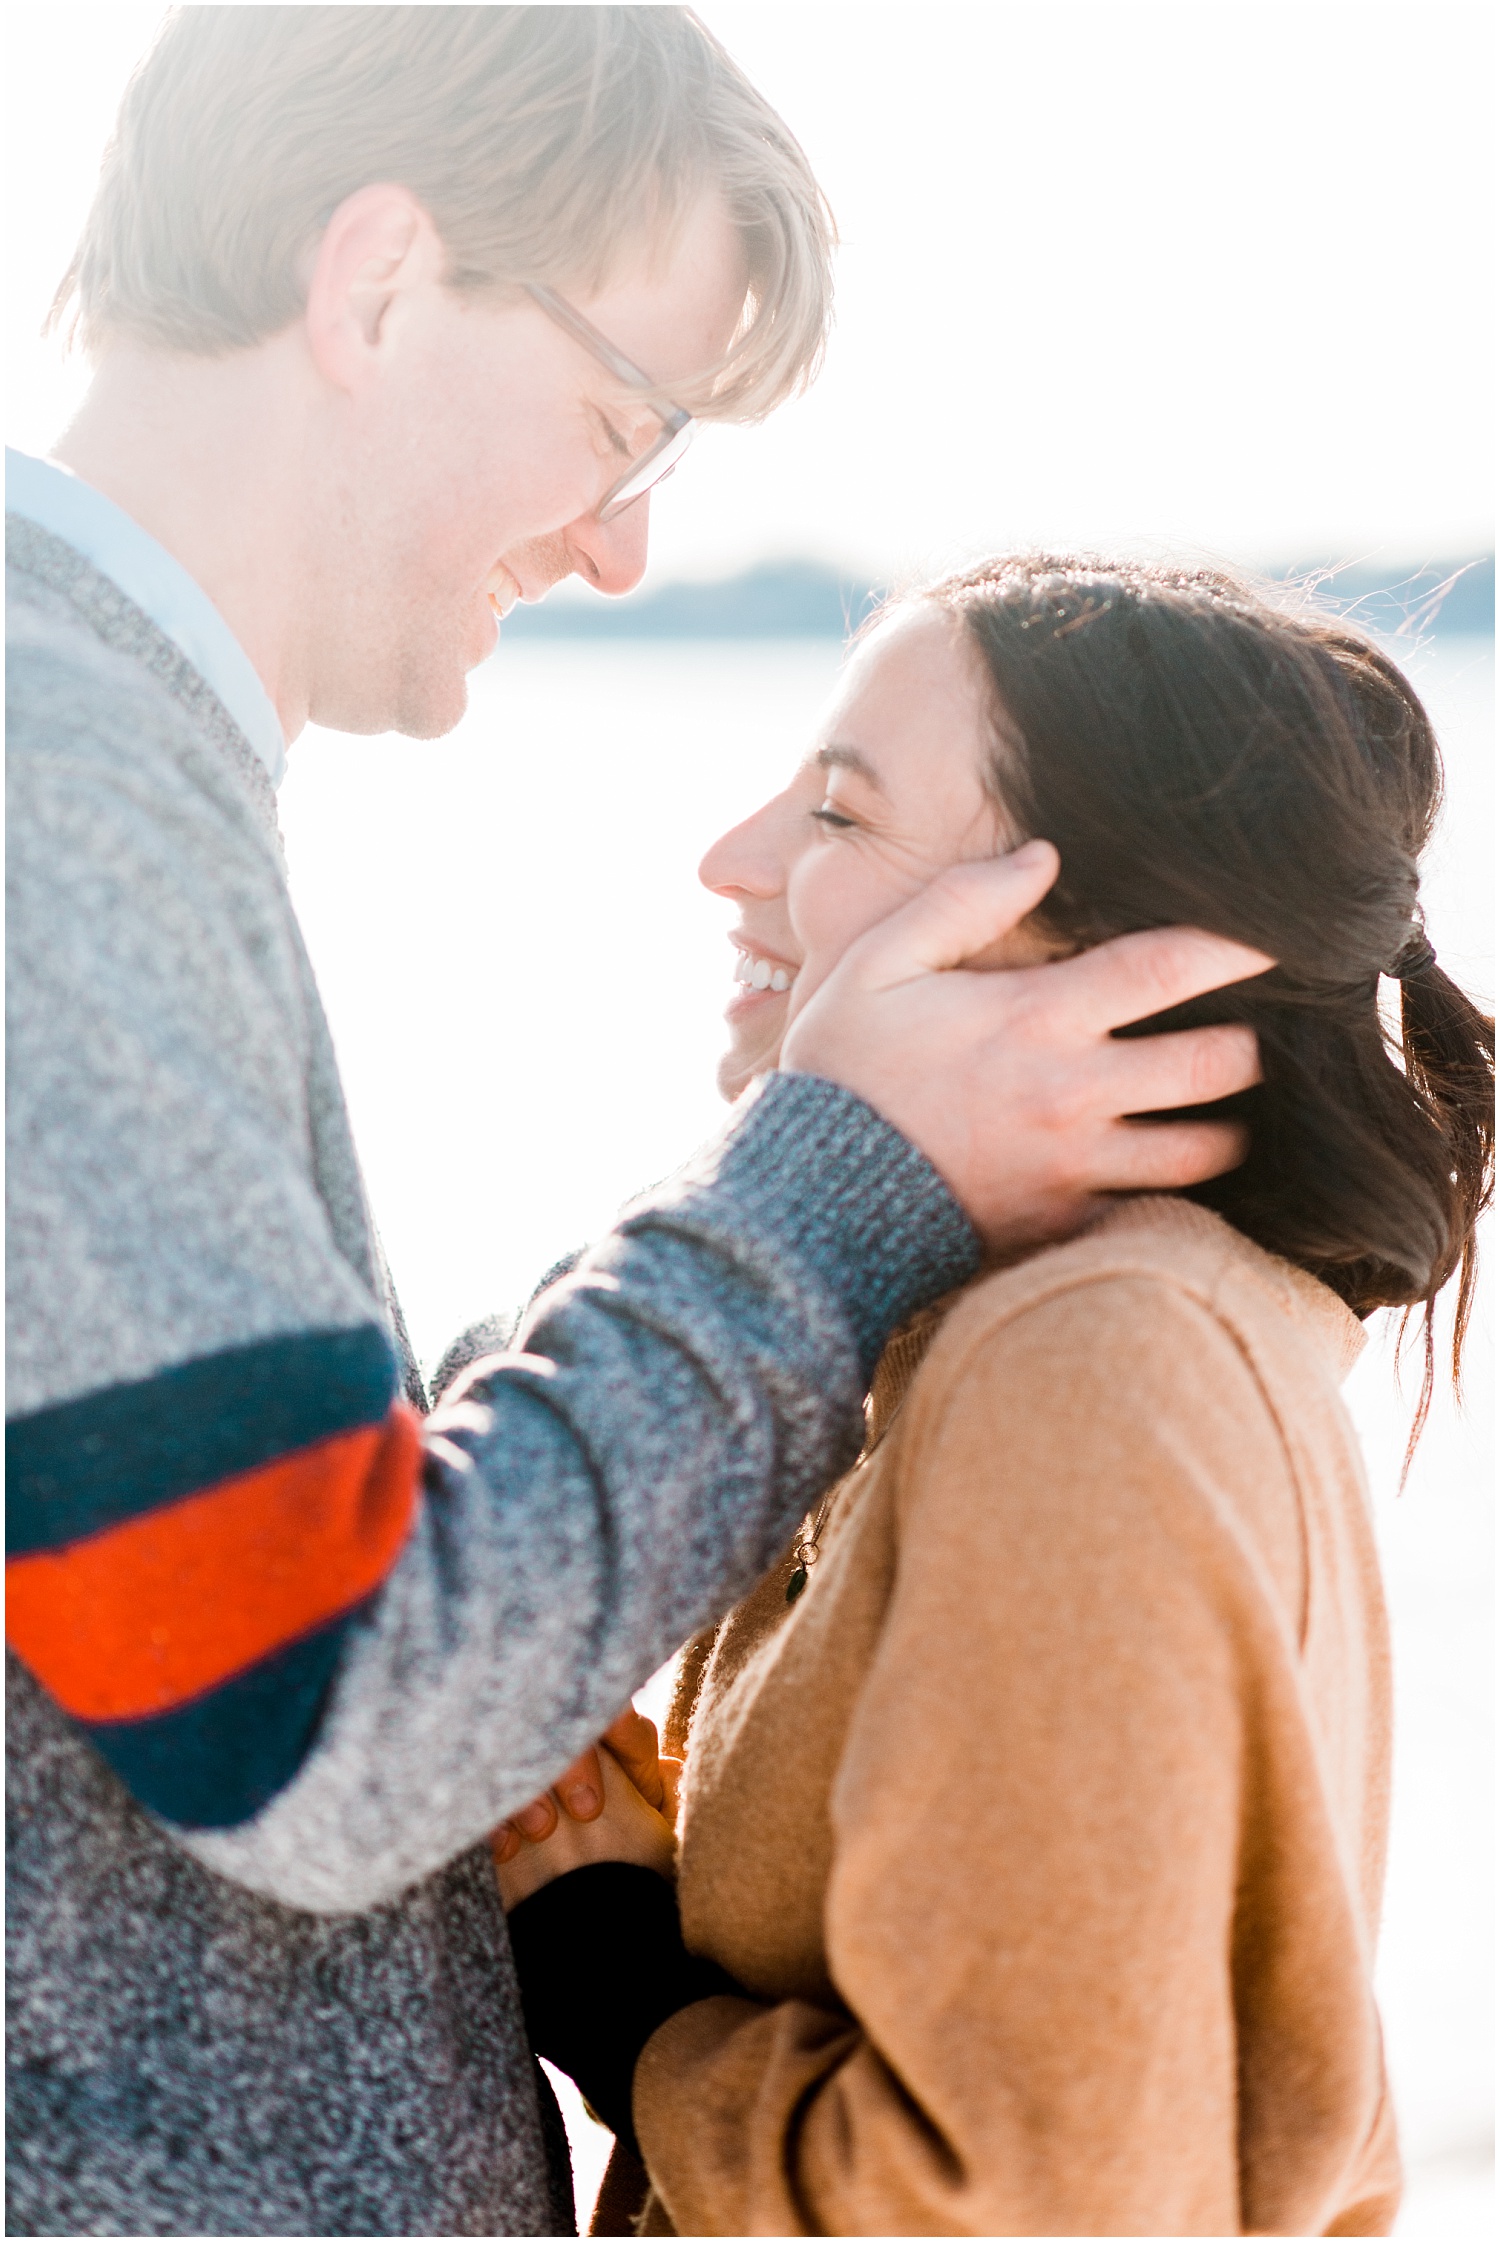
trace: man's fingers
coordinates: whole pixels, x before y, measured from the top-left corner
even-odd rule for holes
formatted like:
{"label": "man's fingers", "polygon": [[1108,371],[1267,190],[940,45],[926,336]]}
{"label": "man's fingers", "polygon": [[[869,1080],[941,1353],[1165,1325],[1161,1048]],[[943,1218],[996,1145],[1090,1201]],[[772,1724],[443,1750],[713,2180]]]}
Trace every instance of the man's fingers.
{"label": "man's fingers", "polygon": [[862,978],[886,985],[911,979],[923,973],[954,968],[990,947],[1031,912],[1054,884],[1060,864],[1057,850],[1046,841],[1032,841],[1005,857],[949,866],[908,902],[867,932],[857,946]]}
{"label": "man's fingers", "polygon": [[519,1853],[523,1841],[510,1822],[506,1822],[492,1832],[490,1840],[492,1854],[497,1866],[503,1866]]}
{"label": "man's fingers", "polygon": [[1149,930],[1116,938],[1069,959],[1037,970],[1048,974],[1048,1001],[1065,1007],[1072,1024],[1087,1034],[1097,1034],[1144,1019],[1210,991],[1267,972],[1276,961],[1255,949],[1193,928],[1179,927]]}
{"label": "man's fingers", "polygon": [[1115,1115],[1142,1114],[1213,1102],[1254,1086],[1262,1077],[1259,1047],[1254,1031],[1241,1023],[1224,1025],[1107,1043],[1103,1058],[1108,1088],[1103,1107]]}
{"label": "man's fingers", "polygon": [[1249,1143],[1248,1130],[1238,1123],[1224,1122],[1122,1123],[1110,1132],[1106,1156],[1107,1172],[1098,1188],[1117,1191],[1182,1189],[1232,1169],[1244,1159]]}

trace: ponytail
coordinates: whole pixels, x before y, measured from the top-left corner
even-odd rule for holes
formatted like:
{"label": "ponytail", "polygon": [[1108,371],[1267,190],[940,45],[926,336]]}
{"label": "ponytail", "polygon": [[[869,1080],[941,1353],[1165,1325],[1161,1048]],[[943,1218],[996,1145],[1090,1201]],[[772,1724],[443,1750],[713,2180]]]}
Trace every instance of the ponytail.
{"label": "ponytail", "polygon": [[1457,1270],[1459,1282],[1454,1318],[1451,1364],[1455,1392],[1460,1389],[1462,1353],[1472,1309],[1477,1275],[1477,1222],[1493,1200],[1495,1148],[1494,1021],[1479,1010],[1439,965],[1424,931],[1416,934],[1389,970],[1400,983],[1401,1043],[1407,1081],[1446,1145],[1449,1172],[1448,1235],[1445,1252],[1434,1266],[1426,1299],[1408,1309],[1407,1318],[1420,1306],[1423,1313],[1423,1378],[1404,1462],[1408,1471],[1429,1410],[1435,1385],[1434,1320],[1437,1295]]}

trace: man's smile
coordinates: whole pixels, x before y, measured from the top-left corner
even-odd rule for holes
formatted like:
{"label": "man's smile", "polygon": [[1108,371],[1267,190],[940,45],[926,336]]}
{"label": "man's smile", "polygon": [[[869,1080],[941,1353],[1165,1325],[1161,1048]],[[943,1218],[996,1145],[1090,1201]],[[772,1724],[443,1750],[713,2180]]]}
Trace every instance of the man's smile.
{"label": "man's smile", "polygon": [[521,588],[515,576],[503,562],[496,562],[485,581],[485,590],[497,619],[503,620],[521,598]]}

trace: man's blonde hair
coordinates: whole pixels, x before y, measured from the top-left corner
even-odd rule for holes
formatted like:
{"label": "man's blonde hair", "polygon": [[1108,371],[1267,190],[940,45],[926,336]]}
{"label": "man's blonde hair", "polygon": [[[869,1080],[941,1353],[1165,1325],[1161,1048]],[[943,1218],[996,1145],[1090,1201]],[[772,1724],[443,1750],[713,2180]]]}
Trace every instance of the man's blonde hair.
{"label": "man's blonde hair", "polygon": [[308,253],[342,199],[368,183],[405,184],[431,215],[448,251],[450,286],[500,294],[530,281],[591,294],[642,238],[666,241],[699,193],[717,189],[740,233],[751,278],[740,329],[728,356],[679,401],[710,418],[758,419],[811,378],[823,350],[831,304],[832,217],[803,152],[785,125],[691,11],[677,6],[231,6],[175,8],[128,85],[91,212],[51,313],[93,351],[117,335],[185,353],[217,354],[248,346],[285,328],[303,309]]}

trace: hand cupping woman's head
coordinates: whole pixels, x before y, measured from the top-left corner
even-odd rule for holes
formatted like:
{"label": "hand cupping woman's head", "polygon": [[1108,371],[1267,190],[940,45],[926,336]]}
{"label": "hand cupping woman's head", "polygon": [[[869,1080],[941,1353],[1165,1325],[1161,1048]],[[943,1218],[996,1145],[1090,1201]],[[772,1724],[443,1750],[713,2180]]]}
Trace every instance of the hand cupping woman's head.
{"label": "hand cupping woman's head", "polygon": [[[1318,1274],[1363,1314],[1381,1303],[1424,1303],[1461,1267],[1460,1327],[1471,1281],[1473,1224],[1488,1191],[1493,1148],[1493,1030],[1416,943],[1419,858],[1441,803],[1441,767],[1430,724],[1411,687],[1388,657],[1327,614],[1284,610],[1229,576],[1051,556],[1006,556],[903,597],[860,635],[813,750],[787,790],[709,851],[703,879],[739,903],[742,977],[720,1084],[731,1095],[775,1061],[788,1020],[856,938],[946,866],[1044,836],[1061,852],[1061,875],[1039,911],[978,964],[1023,966],[1141,928],[1192,923],[1275,955],[1277,971],[1198,1000],[1179,1020],[1246,1019],[1260,1036],[1265,1082],[1236,1103],[1252,1127],[1245,1164],[1195,1192],[1258,1242]],[[1380,1020],[1378,979],[1401,963],[1400,1055]]]}

